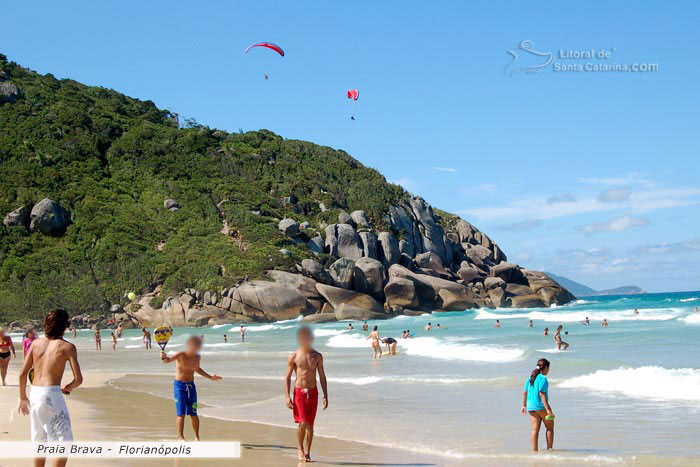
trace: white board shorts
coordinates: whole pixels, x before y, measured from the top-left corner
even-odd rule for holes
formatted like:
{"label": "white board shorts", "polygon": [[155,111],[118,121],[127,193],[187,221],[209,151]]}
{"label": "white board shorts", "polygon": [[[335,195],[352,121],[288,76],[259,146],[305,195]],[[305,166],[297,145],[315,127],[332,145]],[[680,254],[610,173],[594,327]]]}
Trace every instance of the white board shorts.
{"label": "white board shorts", "polygon": [[31,440],[34,442],[69,442],[73,441],[73,435],[69,413],[60,386],[32,386],[29,395],[30,408]]}

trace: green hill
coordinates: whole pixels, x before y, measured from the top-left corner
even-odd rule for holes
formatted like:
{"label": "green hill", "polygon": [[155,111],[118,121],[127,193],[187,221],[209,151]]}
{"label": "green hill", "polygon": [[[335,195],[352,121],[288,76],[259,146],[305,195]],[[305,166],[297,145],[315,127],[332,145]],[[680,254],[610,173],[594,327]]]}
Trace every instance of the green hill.
{"label": "green hill", "polygon": [[[267,268],[288,268],[309,254],[279,232],[273,219],[302,214],[310,221],[337,218],[339,209],[363,208],[374,222],[380,223],[387,206],[406,195],[401,187],[387,183],[380,173],[364,166],[344,152],[301,141],[286,140],[266,130],[234,135],[192,123],[179,127],[175,115],[157,108],[152,102],[133,99],[116,92],[32,72],[0,56],[0,67],[21,93],[14,103],[0,101],[0,211],[5,213],[22,206],[31,206],[45,197],[53,199],[70,211],[73,222],[61,237],[35,235],[20,227],[2,228],[0,239],[0,312],[6,319],[31,316],[58,304],[80,312],[104,309],[131,290],[140,291],[162,282],[165,290],[225,287],[247,274],[259,278]],[[238,231],[236,238],[220,235],[222,210],[233,232]],[[164,199],[175,199],[182,208],[174,213],[163,208]],[[296,199],[294,204],[279,201],[292,194]],[[292,252],[291,258],[279,253],[282,247]],[[319,202],[331,210],[321,213]]]}

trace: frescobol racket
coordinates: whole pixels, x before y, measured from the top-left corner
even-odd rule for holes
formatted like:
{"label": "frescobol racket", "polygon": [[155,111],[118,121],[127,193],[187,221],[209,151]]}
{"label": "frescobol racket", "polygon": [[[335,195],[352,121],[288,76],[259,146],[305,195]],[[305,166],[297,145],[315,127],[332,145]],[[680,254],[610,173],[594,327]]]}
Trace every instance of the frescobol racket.
{"label": "frescobol racket", "polygon": [[171,328],[166,326],[161,326],[156,328],[155,328],[153,333],[154,339],[164,353],[165,347],[171,338],[172,332]]}

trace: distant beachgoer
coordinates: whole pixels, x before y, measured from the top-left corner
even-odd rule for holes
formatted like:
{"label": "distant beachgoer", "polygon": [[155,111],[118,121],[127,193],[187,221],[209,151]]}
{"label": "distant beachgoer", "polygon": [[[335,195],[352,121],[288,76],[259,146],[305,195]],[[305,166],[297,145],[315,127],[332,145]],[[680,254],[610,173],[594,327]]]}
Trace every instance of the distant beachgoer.
{"label": "distant beachgoer", "polygon": [[394,338],[390,337],[382,338],[382,342],[386,345],[387,351],[390,355],[396,355],[396,350],[397,342]]}
{"label": "distant beachgoer", "polygon": [[201,368],[201,358],[200,353],[203,343],[200,337],[190,336],[186,343],[186,350],[169,357],[161,350],[161,360],[165,363],[176,362],[176,376],[173,384],[176,409],[176,424],[179,440],[184,442],[184,426],[186,416],[190,416],[196,442],[199,441],[199,419],[197,413],[197,392],[194,377],[195,372],[204,377],[213,381],[221,381],[221,377],[215,374],[210,375]]}
{"label": "distant beachgoer", "polygon": [[601,324],[603,328],[604,327],[608,327],[608,323],[606,318],[604,318]]}
{"label": "distant beachgoer", "polygon": [[[561,332],[564,326],[560,324],[557,328],[554,335],[554,339],[557,345],[557,350],[565,350],[569,348],[569,344],[561,340]],[[564,348],[562,349],[562,345]]]}
{"label": "distant beachgoer", "polygon": [[590,322],[589,317],[586,317],[584,321],[581,322],[581,324],[588,325],[590,325]]}
{"label": "distant beachgoer", "polygon": [[546,430],[546,441],[548,450],[553,449],[554,435],[554,414],[548,400],[548,381],[546,376],[549,372],[551,363],[545,358],[538,360],[537,365],[525,383],[523,392],[521,414],[529,413],[532,428],[531,435],[532,451],[538,451],[538,441],[541,424],[544,423]]}
{"label": "distant beachgoer", "polygon": [[425,331],[431,331],[432,329],[431,323],[430,322],[424,327]]}
{"label": "distant beachgoer", "polygon": [[[288,358],[288,366],[285,379],[285,388],[286,404],[288,408],[293,410],[294,422],[298,424],[297,436],[298,448],[298,460],[304,462],[311,462],[310,450],[313,438],[313,430],[318,404],[317,371],[323,393],[322,407],[325,411],[328,406],[328,398],[327,381],[323,363],[323,356],[312,347],[314,337],[311,329],[306,326],[301,326],[297,333],[299,348]],[[296,376],[293,393],[293,399],[290,393],[291,379],[293,372]]]}
{"label": "distant beachgoer", "polygon": [[534,320],[530,319],[528,325],[529,328],[533,328],[533,321]]}
{"label": "distant beachgoer", "polygon": [[244,324],[241,324],[240,329],[240,334],[241,342],[244,343],[245,341],[245,336],[246,328]]}
{"label": "distant beachgoer", "polygon": [[380,342],[381,340],[379,336],[378,330],[378,326],[375,325],[372,332],[367,336],[367,340],[372,339],[373,356],[373,360],[376,359],[381,359],[382,353]]}
{"label": "distant beachgoer", "polygon": [[635,315],[639,314],[638,308],[637,310],[635,307],[634,312]]}
{"label": "distant beachgoer", "polygon": [[72,330],[71,338],[72,337],[74,339],[78,338],[77,337],[77,329],[74,327]]}
{"label": "distant beachgoer", "polygon": [[695,313],[699,312],[698,311],[698,307],[695,307],[694,310]]}
{"label": "distant beachgoer", "polygon": [[350,331],[354,330],[354,328],[352,324],[353,323],[348,323],[348,328],[346,329]]}
{"label": "distant beachgoer", "polygon": [[142,339],[146,349],[151,349],[151,347],[152,341],[150,332],[145,328],[146,327],[142,328],[143,335],[143,339]]}
{"label": "distant beachgoer", "polygon": [[23,352],[23,359],[26,358],[30,348],[33,341],[37,339],[36,331],[33,329],[29,329],[25,334],[22,342]]}
{"label": "distant beachgoer", "polygon": [[119,323],[116,329],[116,331],[115,333],[117,338],[121,338],[122,336],[123,330],[122,325],[123,324]]}
{"label": "distant beachgoer", "polygon": [[550,328],[546,327],[544,329],[544,336],[548,336],[549,329]]}
{"label": "distant beachgoer", "polygon": [[[35,340],[30,347],[19,376],[19,393],[20,399],[19,412],[30,416],[31,442],[61,442],[68,443],[73,441],[73,436],[70,417],[63,395],[68,394],[81,385],[83,380],[75,345],[64,340],[63,336],[70,323],[68,313],[61,309],[53,309],[47,316],[44,323],[44,331],[45,337]],[[73,380],[61,388],[61,382],[67,362],[70,366],[73,374]],[[29,397],[27,397],[27,380],[31,369],[34,369],[34,377]],[[66,466],[67,458],[55,460],[55,466]],[[40,466],[45,465],[45,459],[36,458],[33,465]]]}
{"label": "distant beachgoer", "polygon": [[95,344],[96,346],[96,350],[101,351],[101,336],[100,329],[98,328],[96,328],[94,335]]}
{"label": "distant beachgoer", "polygon": [[362,327],[362,331],[368,331],[368,325],[366,321],[364,321]]}
{"label": "distant beachgoer", "polygon": [[224,343],[227,343],[228,341],[227,336],[225,333],[223,337],[224,339]]}
{"label": "distant beachgoer", "polygon": [[439,322],[436,327],[438,328],[436,329],[446,329],[446,327],[442,326]]}
{"label": "distant beachgoer", "polygon": [[6,384],[6,377],[11,355],[15,359],[16,355],[14,345],[10,336],[6,334],[4,328],[0,327],[0,374],[2,381],[2,385],[5,386]]}
{"label": "distant beachgoer", "polygon": [[414,337],[414,333],[411,333],[410,330],[407,330],[406,332],[406,336],[407,338],[411,338]]}
{"label": "distant beachgoer", "polygon": [[494,325],[492,326],[495,328],[500,328],[501,326],[500,320],[497,319]]}
{"label": "distant beachgoer", "polygon": [[117,341],[117,337],[115,333],[113,332],[111,333],[112,345],[113,351],[116,351]]}

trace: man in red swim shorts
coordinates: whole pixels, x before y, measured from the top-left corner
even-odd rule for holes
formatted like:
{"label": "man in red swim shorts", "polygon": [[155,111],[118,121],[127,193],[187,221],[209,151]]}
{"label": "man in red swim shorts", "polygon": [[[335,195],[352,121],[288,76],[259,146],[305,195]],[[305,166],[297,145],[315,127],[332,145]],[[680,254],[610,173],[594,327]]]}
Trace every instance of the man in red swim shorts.
{"label": "man in red swim shorts", "polygon": [[[323,410],[327,408],[328,404],[327,389],[327,381],[323,365],[323,355],[312,348],[314,335],[309,327],[301,326],[297,333],[299,348],[289,357],[285,383],[286,406],[293,410],[294,420],[298,425],[298,455],[300,461],[311,462],[310,452],[313,435],[313,427],[318,405],[318,394],[316,373],[318,369],[320,383],[323,393]],[[292,373],[296,374],[293,399],[290,395],[290,390]]]}

